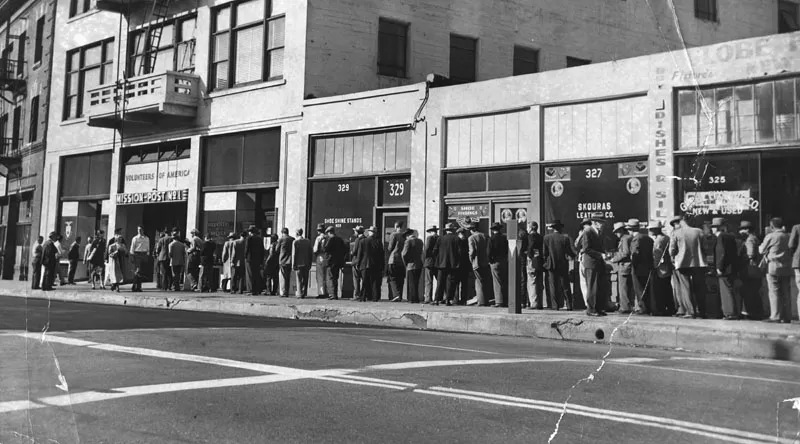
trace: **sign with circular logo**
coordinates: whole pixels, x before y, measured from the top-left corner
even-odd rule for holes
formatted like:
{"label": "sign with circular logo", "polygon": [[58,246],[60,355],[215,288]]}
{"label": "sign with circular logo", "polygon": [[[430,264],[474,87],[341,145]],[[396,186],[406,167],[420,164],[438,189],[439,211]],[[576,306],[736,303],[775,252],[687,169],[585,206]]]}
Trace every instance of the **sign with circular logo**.
{"label": "sign with circular logo", "polygon": [[641,190],[642,186],[640,179],[633,177],[628,180],[626,186],[627,191],[631,194],[634,195],[638,194]]}
{"label": "sign with circular logo", "polygon": [[555,181],[551,186],[551,194],[555,197],[559,197],[563,195],[564,191],[564,185],[559,181]]}
{"label": "sign with circular logo", "polygon": [[509,209],[503,209],[501,213],[501,218],[502,222],[506,223],[512,219],[513,218],[513,214],[511,210]]}
{"label": "sign with circular logo", "polygon": [[521,208],[517,210],[516,215],[516,219],[519,223],[523,223],[527,222],[527,210],[523,208]]}

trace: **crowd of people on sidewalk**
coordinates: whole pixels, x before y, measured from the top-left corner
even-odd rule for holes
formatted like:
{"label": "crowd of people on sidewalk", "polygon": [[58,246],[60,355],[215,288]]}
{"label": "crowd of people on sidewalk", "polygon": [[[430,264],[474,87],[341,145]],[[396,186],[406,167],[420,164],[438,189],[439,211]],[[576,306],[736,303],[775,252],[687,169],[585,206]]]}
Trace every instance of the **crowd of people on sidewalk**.
{"label": "crowd of people on sidewalk", "polygon": [[[615,223],[608,234],[606,221],[598,215],[583,220],[574,242],[558,219],[547,224],[547,234],[540,234],[536,221],[519,231],[519,254],[517,287],[524,308],[566,310],[585,309],[588,316],[601,316],[610,313],[698,318],[751,319],[789,323],[792,317],[791,276],[800,284],[800,224],[787,233],[781,218],[773,218],[762,242],[748,220],[732,228],[724,218],[714,218],[701,228],[693,227],[680,215],[671,220],[671,235],[665,235],[661,221],[646,226],[636,219]],[[253,225],[239,233],[229,233],[220,253],[210,233],[203,238],[197,229],[185,239],[177,229],[164,229],[151,254],[157,263],[156,279],[159,289],[182,291],[186,280],[191,291],[216,291],[219,278],[222,291],[240,294],[290,296],[292,274],[296,280],[295,297],[307,298],[311,267],[316,267],[318,298],[339,300],[341,272],[348,262],[352,264],[353,301],[379,301],[385,276],[391,302],[407,301],[411,303],[508,307],[509,243],[501,223],[492,224],[488,235],[480,231],[478,223],[468,221],[463,227],[449,222],[441,233],[436,225],[428,227],[423,241],[417,232],[397,222],[385,245],[376,227],[355,226],[349,243],[336,235],[335,227],[319,224],[313,242],[298,228],[292,237],[284,227],[280,236],[264,233]],[[131,291],[140,292],[151,252],[151,242],[139,226],[129,248],[119,231],[106,241],[103,230],[87,241],[83,257],[92,286],[119,292],[122,285],[132,281]],[[78,236],[65,254],[59,233],[52,232],[46,241],[40,236],[33,250],[33,288],[52,289],[59,271],[59,259],[66,254],[69,264],[68,279],[58,278],[62,284],[73,284],[82,241]],[[765,279],[768,287],[769,313],[765,313],[760,289]],[[708,279],[717,280],[719,291],[709,291]],[[220,277],[214,273],[216,263],[223,265]],[[615,239],[609,246],[609,233]]]}

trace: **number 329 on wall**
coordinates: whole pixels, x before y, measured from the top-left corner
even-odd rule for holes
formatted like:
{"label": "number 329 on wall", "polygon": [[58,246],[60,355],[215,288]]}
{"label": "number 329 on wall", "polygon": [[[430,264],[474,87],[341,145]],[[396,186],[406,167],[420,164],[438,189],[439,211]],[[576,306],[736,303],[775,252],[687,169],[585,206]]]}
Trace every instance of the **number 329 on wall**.
{"label": "number 329 on wall", "polygon": [[599,179],[601,176],[603,171],[602,168],[590,168],[585,170],[586,174],[585,178],[590,179]]}
{"label": "number 329 on wall", "polygon": [[389,189],[389,196],[396,197],[403,196],[405,191],[404,187],[404,183],[400,182],[396,183],[391,182],[387,184]]}
{"label": "number 329 on wall", "polygon": [[338,188],[337,191],[340,192],[349,192],[350,190],[350,184],[338,184]]}

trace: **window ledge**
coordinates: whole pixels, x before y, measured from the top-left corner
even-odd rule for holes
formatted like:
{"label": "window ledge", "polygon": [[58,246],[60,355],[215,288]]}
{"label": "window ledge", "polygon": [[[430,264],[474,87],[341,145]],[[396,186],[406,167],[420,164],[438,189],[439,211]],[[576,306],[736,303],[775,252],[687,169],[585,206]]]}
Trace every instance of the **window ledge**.
{"label": "window ledge", "polygon": [[263,82],[251,85],[230,88],[222,90],[214,91],[208,94],[206,97],[211,99],[221,97],[263,89],[281,86],[286,84],[286,78]]}
{"label": "window ledge", "polygon": [[87,122],[87,118],[83,117],[79,117],[81,118],[76,118],[65,120],[59,123],[60,126],[66,126],[85,123]]}
{"label": "window ledge", "polygon": [[73,23],[71,22],[77,21],[95,14],[99,12],[100,12],[100,10],[95,8],[88,11],[74,16],[69,18],[67,21],[68,24]]}

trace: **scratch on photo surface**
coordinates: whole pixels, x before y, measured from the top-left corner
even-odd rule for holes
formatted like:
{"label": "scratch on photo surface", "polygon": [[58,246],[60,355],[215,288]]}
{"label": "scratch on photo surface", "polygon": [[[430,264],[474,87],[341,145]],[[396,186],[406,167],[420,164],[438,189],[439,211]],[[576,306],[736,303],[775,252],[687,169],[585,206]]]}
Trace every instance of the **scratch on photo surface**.
{"label": "scratch on photo surface", "polygon": [[780,418],[780,412],[782,404],[791,403],[791,409],[798,411],[797,431],[793,442],[800,442],[800,397],[793,398],[787,399],[777,403],[776,420],[776,439],[781,439]]}

